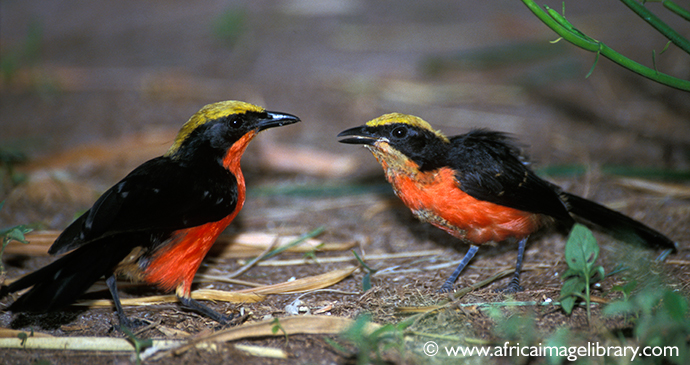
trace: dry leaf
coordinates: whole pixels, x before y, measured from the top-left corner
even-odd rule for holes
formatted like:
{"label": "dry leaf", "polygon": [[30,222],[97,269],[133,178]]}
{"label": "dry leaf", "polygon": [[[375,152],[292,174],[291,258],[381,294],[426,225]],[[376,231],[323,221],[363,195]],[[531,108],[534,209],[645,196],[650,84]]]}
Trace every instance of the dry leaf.
{"label": "dry leaf", "polygon": [[274,358],[287,359],[288,357],[287,353],[284,350],[277,348],[258,346],[238,344],[235,344],[235,348],[242,351],[247,353],[252,356],[261,357]]}
{"label": "dry leaf", "polygon": [[38,332],[35,332],[32,334],[27,333],[27,331],[16,330],[12,329],[4,328],[0,328],[0,338],[14,338],[16,339],[20,333],[25,333],[33,337],[53,337],[52,335]]}
{"label": "dry leaf", "polygon": [[[265,296],[258,293],[252,293],[232,292],[208,289],[199,289],[191,293],[192,298],[196,300],[202,300],[219,301],[235,303],[254,303],[264,300]],[[172,295],[159,295],[136,298],[127,298],[121,299],[122,306],[144,306],[178,302],[177,296]],[[72,304],[76,306],[99,307],[113,307],[112,299],[98,299],[96,300],[89,300],[79,301]]]}
{"label": "dry leaf", "polygon": [[185,331],[180,330],[161,325],[158,325],[154,327],[167,337],[187,337],[191,336],[191,334]]}
{"label": "dry leaf", "polygon": [[[229,235],[221,235],[212,247],[210,255],[226,258],[233,258],[254,256],[262,252],[266,248],[270,246],[272,242],[278,240],[278,246],[286,244],[298,238],[298,236],[280,236],[276,234],[257,232],[249,232],[231,236]],[[48,255],[48,249],[57,238],[61,232],[59,231],[35,231],[27,234],[26,239],[31,243],[28,245],[16,242],[12,242],[5,248],[5,253],[10,254],[19,254],[35,256]],[[323,243],[323,241],[316,239],[307,239],[299,245],[289,248],[287,252],[307,252],[313,250],[320,245],[319,250],[324,251],[332,250],[337,251],[350,249],[356,244],[355,242],[337,243]]]}
{"label": "dry leaf", "polygon": [[434,305],[430,306],[408,307],[396,307],[395,310],[398,313],[403,313],[407,314],[416,313],[424,313],[444,308],[444,306],[440,305]]}
{"label": "dry leaf", "polygon": [[[16,338],[0,338],[0,348],[22,348],[27,349],[60,350],[95,351],[101,352],[106,351],[121,351],[134,352],[134,346],[126,339],[122,338],[100,337],[38,337],[34,336],[26,339],[22,345],[22,339]],[[153,347],[160,349],[171,349],[179,346],[183,343],[178,340],[153,340]]]}
{"label": "dry leaf", "polygon": [[297,293],[320,289],[336,284],[352,274],[358,267],[350,267],[343,269],[339,269],[323,274],[299,279],[292,281],[265,286],[236,291],[235,293],[251,293],[267,295],[270,294],[278,294]]}
{"label": "dry leaf", "polygon": [[[281,236],[276,234],[259,232],[248,232],[232,236],[226,235],[221,235],[212,247],[210,254],[218,257],[231,258],[256,256],[271,245],[272,243],[277,241],[275,246],[278,247],[285,245],[299,238],[299,236]],[[347,250],[355,246],[356,242],[334,243],[324,243],[322,240],[311,238],[305,240],[299,244],[288,249],[287,252],[308,252],[318,248],[319,251],[338,251]]]}
{"label": "dry leaf", "polygon": [[[377,254],[365,255],[364,259],[368,261],[396,259],[403,258],[414,258],[426,256],[434,256],[444,254],[444,250],[424,250],[420,251],[413,251],[388,254]],[[261,261],[256,264],[258,266],[290,266],[308,264],[315,264],[314,260],[303,258],[298,259],[274,260]],[[319,264],[356,261],[353,255],[346,255],[348,256],[332,257],[321,257],[317,260]],[[244,261],[240,261],[241,265]]]}
{"label": "dry leaf", "polygon": [[[250,323],[220,331],[210,335],[206,338],[198,340],[207,341],[222,342],[231,341],[248,338],[270,336],[279,336],[299,334],[337,334],[346,330],[354,324],[354,320],[347,318],[331,316],[325,316],[305,315],[280,318],[278,320],[280,327],[286,332],[279,331],[274,333],[272,329],[276,326],[275,319],[270,319],[258,322]],[[373,323],[368,323],[364,329],[365,332],[370,333],[378,329],[380,325]]]}
{"label": "dry leaf", "polygon": [[[350,268],[335,270],[324,274],[308,277],[287,282],[230,292],[210,289],[202,289],[196,290],[191,293],[193,299],[200,300],[218,301],[236,303],[252,303],[261,301],[265,299],[265,295],[272,294],[298,293],[327,287],[339,282],[353,273],[358,267],[350,267]],[[120,300],[123,306],[143,306],[178,302],[176,295],[158,295],[138,298],[125,298]],[[72,304],[77,306],[98,307],[112,307],[112,300],[106,299],[80,301]]]}
{"label": "dry leaf", "polygon": [[333,309],[333,304],[329,304],[327,305],[322,307],[314,311],[313,314],[320,314],[325,313]]}
{"label": "dry leaf", "polygon": [[[278,336],[301,334],[337,334],[343,332],[354,324],[354,320],[348,318],[329,316],[320,316],[307,315],[288,317],[278,319],[280,326],[285,332],[281,331],[274,332],[273,330],[276,325],[275,319],[269,319],[262,321],[249,323],[219,331],[207,336],[200,337],[180,348],[174,350],[174,354],[179,354],[200,343],[205,342],[225,342],[257,337]],[[380,325],[373,323],[368,323],[363,330],[368,334],[380,328]]]}

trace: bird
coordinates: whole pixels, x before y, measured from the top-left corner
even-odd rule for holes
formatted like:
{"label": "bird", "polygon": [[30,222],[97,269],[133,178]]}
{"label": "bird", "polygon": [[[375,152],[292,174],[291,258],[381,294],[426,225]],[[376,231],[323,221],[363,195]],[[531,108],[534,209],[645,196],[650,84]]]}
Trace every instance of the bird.
{"label": "bird", "polygon": [[231,223],[243,206],[246,192],[240,161],[250,141],[261,131],[300,122],[298,117],[286,113],[267,111],[262,107],[241,101],[229,100],[205,105],[183,125],[166,153],[143,163],[102,194],[89,209],[62,231],[49,249],[49,254],[62,256],[50,264],[0,288],[0,297],[31,287],[8,307],[9,311],[43,313],[60,309],[72,303],[99,279],[104,276],[116,309],[120,326],[131,328],[137,325],[126,316],[119,299],[116,278],[121,277],[155,286],[168,292],[173,291],[181,304],[223,325],[229,323],[233,316],[219,313],[191,298],[192,281],[203,259],[222,231]]}
{"label": "bird", "polygon": [[676,250],[677,244],[661,233],[635,220],[592,201],[564,191],[560,187],[537,176],[530,168],[521,148],[510,134],[483,128],[475,128],[464,134],[448,137],[420,117],[399,113],[389,113],[372,120],[363,125],[345,130],[338,134],[341,143],[362,145],[370,151],[383,168],[385,176],[395,193],[420,221],[430,223],[469,245],[469,249],[453,273],[441,286],[439,292],[450,292],[461,272],[474,256],[480,246],[487,243],[518,242],[516,269],[504,293],[513,293],[523,290],[520,284],[520,275],[526,243],[530,235],[547,224],[561,222],[568,227],[573,227],[576,217],[625,240],[639,242],[653,248]]}

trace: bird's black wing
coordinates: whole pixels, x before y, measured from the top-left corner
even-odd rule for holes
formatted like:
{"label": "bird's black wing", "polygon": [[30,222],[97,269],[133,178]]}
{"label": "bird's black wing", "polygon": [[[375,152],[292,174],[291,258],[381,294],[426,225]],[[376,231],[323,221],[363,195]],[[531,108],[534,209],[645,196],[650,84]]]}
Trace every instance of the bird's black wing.
{"label": "bird's black wing", "polygon": [[559,188],[552,184],[540,178],[520,160],[520,149],[514,144],[509,136],[500,132],[478,129],[463,135],[450,138],[451,146],[447,164],[457,171],[456,176],[460,188],[469,195],[477,199],[529,212],[549,215],[561,219],[571,219],[566,206],[559,196]]}
{"label": "bird's black wing", "polygon": [[168,232],[219,220],[233,212],[237,204],[237,179],[230,171],[217,164],[210,166],[184,166],[167,157],[158,157],[144,163],[104,193],[91,208],[65,229],[48,251],[52,254],[63,253],[102,237],[123,232],[132,232],[146,230],[154,232]]}

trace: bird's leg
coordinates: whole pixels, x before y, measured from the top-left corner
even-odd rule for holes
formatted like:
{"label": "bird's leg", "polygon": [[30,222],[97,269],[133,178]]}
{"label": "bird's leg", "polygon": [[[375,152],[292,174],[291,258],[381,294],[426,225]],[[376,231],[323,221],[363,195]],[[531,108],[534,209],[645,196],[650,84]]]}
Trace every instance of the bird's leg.
{"label": "bird's leg", "polygon": [[470,247],[468,251],[461,261],[457,268],[455,270],[442,286],[439,291],[445,293],[452,291],[453,286],[459,275],[476,253],[479,247],[474,245],[470,245]]}
{"label": "bird's leg", "polygon": [[133,328],[137,325],[128,319],[124,312],[119,296],[116,283],[116,278],[114,274],[112,274],[106,279],[106,283],[108,287],[114,302],[119,319],[120,327]]}
{"label": "bird's leg", "polygon": [[508,294],[515,293],[524,290],[519,284],[520,280],[520,276],[526,243],[528,236],[519,241],[518,246],[518,252],[517,257],[516,268],[512,278],[508,285],[502,292]]}
{"label": "bird's leg", "polygon": [[217,322],[223,325],[227,324],[233,319],[233,315],[227,316],[217,312],[193,299],[189,296],[185,296],[178,293],[177,296],[178,300],[186,307],[196,311]]}

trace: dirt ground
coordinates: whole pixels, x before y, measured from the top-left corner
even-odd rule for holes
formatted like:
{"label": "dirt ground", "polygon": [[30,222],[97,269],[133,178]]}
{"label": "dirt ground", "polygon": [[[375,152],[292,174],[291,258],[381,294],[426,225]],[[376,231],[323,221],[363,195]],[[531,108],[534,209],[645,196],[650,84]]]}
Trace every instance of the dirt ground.
{"label": "dirt ground", "polygon": [[[509,297],[494,292],[508,283],[506,277],[475,290],[444,309],[423,316],[381,355],[389,363],[449,363],[457,358],[425,355],[422,348],[429,339],[450,346],[513,342],[536,343],[565,327],[577,338],[604,341],[633,329],[628,319],[601,315],[603,304],[623,296],[611,288],[631,281],[666,286],[686,296],[690,279],[690,205],[687,180],[690,169],[690,95],[653,83],[600,58],[590,78],[586,78],[596,56],[560,41],[519,1],[427,1],[415,2],[346,0],[312,1],[120,1],[116,2],[13,0],[0,2],[1,85],[0,90],[0,151],[26,155],[12,175],[4,169],[0,186],[0,228],[29,223],[43,230],[61,230],[105,190],[142,162],[165,152],[178,128],[204,104],[227,99],[243,100],[300,116],[302,123],[264,132],[252,143],[242,162],[248,188],[247,203],[226,234],[260,232],[297,236],[324,227],[319,239],[327,243],[351,243],[375,273],[370,291],[361,289],[367,272],[363,268],[325,290],[307,294],[268,295],[262,302],[240,304],[210,303],[215,310],[246,314],[235,326],[270,318],[288,319],[286,307],[298,298],[311,313],[355,319],[366,313],[377,324],[396,324],[410,317],[399,308],[431,306],[448,298],[436,292],[468,247],[414,217],[393,194],[374,158],[366,150],[337,143],[336,133],[392,111],[418,115],[451,136],[480,126],[513,133],[528,150],[536,170],[568,191],[608,205],[663,232],[678,243],[679,251],[662,264],[652,262],[658,252],[636,248],[596,232],[601,251],[599,263],[609,272],[622,262],[629,270],[602,280],[592,293],[602,302],[592,306],[592,322],[581,305],[569,316],[555,306],[506,307],[491,310],[461,304],[558,300],[566,265],[564,259],[565,231],[549,226],[529,239],[521,283],[526,290]],[[279,335],[240,339],[146,361],[151,363],[354,364],[359,343],[337,335]],[[655,50],[658,70],[690,80],[689,56],[673,46],[660,55],[667,41],[618,2],[566,1],[566,16],[583,32],[649,67]],[[71,309],[47,315],[0,313],[0,327],[63,336],[124,337],[112,328],[118,319],[112,308]],[[303,264],[253,267],[237,279],[269,285],[358,265],[349,249],[314,253],[317,260],[305,259],[304,253],[284,253],[268,261],[302,260]],[[126,307],[127,314],[155,323],[137,334],[141,338],[173,338],[163,327],[200,337],[218,329],[213,322],[173,304]],[[0,349],[1,363],[122,364],[134,362],[130,353]],[[483,246],[456,284],[461,289],[515,266],[516,244]],[[15,278],[52,261],[44,255],[5,254],[8,278]],[[211,255],[202,266],[200,274],[225,274],[242,267],[240,259]],[[235,345],[281,348],[287,360],[253,356]],[[690,25],[668,14],[658,3],[647,5],[682,34],[690,35]],[[513,336],[499,329],[510,318],[532,320]],[[122,290],[125,298],[162,294],[151,288],[133,286]],[[543,357],[492,358],[493,363],[545,363]],[[200,282],[196,287],[232,291],[247,288],[238,284]],[[482,364],[487,359],[475,356],[463,361]],[[108,299],[106,289],[88,295]],[[561,2],[546,1],[552,8],[561,10]]]}

